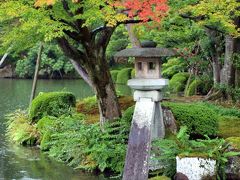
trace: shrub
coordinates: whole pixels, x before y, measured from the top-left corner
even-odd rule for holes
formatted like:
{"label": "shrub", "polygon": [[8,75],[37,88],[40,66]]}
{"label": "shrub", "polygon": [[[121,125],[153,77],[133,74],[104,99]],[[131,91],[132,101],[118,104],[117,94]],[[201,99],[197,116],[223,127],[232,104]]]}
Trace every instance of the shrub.
{"label": "shrub", "polygon": [[186,92],[186,96],[191,96],[195,95],[198,91],[200,85],[201,86],[202,85],[202,81],[200,79],[196,79],[192,81],[188,88]]}
{"label": "shrub", "polygon": [[49,155],[61,161],[65,162],[74,167],[89,170],[99,169],[103,171],[107,169],[111,170],[115,172],[120,172],[123,170],[125,154],[126,154],[126,145],[129,132],[130,123],[125,121],[126,120],[121,119],[113,123],[107,124],[104,126],[104,130],[103,132],[98,124],[85,124],[84,117],[83,115],[76,115],[72,116],[62,116],[58,118],[58,121],[53,121],[54,123],[48,129],[48,133],[46,139],[43,146],[49,148]]}
{"label": "shrub", "polygon": [[185,65],[184,61],[178,58],[172,58],[167,61],[167,62],[162,65],[162,73],[163,77],[167,78],[171,78],[172,77],[176,74],[181,71],[184,71],[186,66]]}
{"label": "shrub", "polygon": [[191,134],[202,135],[216,135],[217,133],[218,125],[217,121],[218,117],[216,113],[212,110],[209,108],[202,105],[197,104],[185,103],[176,103],[164,102],[163,105],[170,108],[172,111],[177,121],[179,126],[187,126],[189,131]]}
{"label": "shrub", "polygon": [[37,144],[40,136],[35,126],[30,124],[29,121],[28,117],[26,112],[18,110],[13,113],[9,114],[6,116],[7,122],[7,135],[10,141],[12,141],[15,143],[21,144],[24,145],[33,145]]}
{"label": "shrub", "polygon": [[185,86],[185,84],[189,76],[189,74],[185,72],[183,72],[175,74],[169,82],[169,87],[170,91],[172,91],[174,93],[180,92],[184,90]]}
{"label": "shrub", "polygon": [[136,74],[136,70],[134,69],[132,69],[131,73],[131,77],[132,79],[135,78]]}
{"label": "shrub", "polygon": [[234,108],[235,107],[229,108],[224,108],[226,107],[216,105],[211,103],[206,102],[202,103],[204,102],[200,103],[197,104],[204,106],[205,106],[211,109],[219,115],[222,116],[232,116],[240,118],[240,109]]}
{"label": "shrub", "polygon": [[43,117],[48,115],[58,117],[64,114],[71,114],[71,107],[74,107],[76,102],[75,96],[71,93],[67,92],[50,92],[48,93],[42,93],[37,96],[32,102],[30,109],[30,117],[31,121],[37,121]]}
{"label": "shrub", "polygon": [[127,84],[127,82],[131,77],[131,72],[132,68],[125,68],[121,70],[120,71],[118,74],[116,83],[119,84]]}
{"label": "shrub", "polygon": [[119,70],[113,70],[109,73],[111,73],[111,76],[114,83],[117,81],[117,76],[119,72]]}

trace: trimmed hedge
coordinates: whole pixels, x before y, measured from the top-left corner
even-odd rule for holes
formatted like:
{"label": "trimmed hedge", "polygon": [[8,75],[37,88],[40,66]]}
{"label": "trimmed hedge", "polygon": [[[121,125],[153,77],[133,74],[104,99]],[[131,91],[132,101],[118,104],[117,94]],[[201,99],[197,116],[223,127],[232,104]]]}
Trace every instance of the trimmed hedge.
{"label": "trimmed hedge", "polygon": [[170,91],[174,92],[172,93],[177,93],[183,91],[184,91],[185,88],[185,84],[189,77],[189,73],[184,72],[180,72],[180,73],[175,74],[169,82],[169,87]]}
{"label": "trimmed hedge", "polygon": [[203,85],[203,83],[200,79],[196,79],[192,81],[188,88],[186,92],[186,96],[191,96],[196,95],[196,94],[198,91],[199,88],[201,88],[199,87]]}
{"label": "trimmed hedge", "polygon": [[127,81],[131,78],[131,74],[132,68],[125,68],[121,70],[120,71],[117,76],[117,80],[116,83],[119,84],[127,84]]}
{"label": "trimmed hedge", "polygon": [[119,70],[114,70],[110,71],[112,79],[114,83],[117,81],[117,77],[119,72]]}
{"label": "trimmed hedge", "polygon": [[30,113],[29,116],[31,120],[31,121],[35,121],[35,122],[41,119],[42,117],[47,116],[51,116],[58,117],[64,114],[71,114],[71,107],[75,107],[76,102],[76,98],[75,97],[72,93],[66,92],[50,92],[48,93],[42,93],[37,96],[32,102],[30,109]]}
{"label": "trimmed hedge", "polygon": [[185,103],[176,103],[164,102],[163,105],[170,108],[172,110],[173,114],[177,121],[179,127],[180,126],[187,126],[189,131],[191,134],[202,135],[206,135],[210,136],[212,135],[216,136],[218,129],[218,124],[217,119],[218,121],[218,115],[214,111],[209,108],[202,105],[197,104]]}

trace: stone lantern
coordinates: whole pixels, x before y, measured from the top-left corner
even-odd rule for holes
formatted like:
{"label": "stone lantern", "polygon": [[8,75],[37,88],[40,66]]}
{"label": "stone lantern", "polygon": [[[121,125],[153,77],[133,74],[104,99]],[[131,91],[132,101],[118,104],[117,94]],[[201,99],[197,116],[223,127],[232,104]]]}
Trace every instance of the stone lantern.
{"label": "stone lantern", "polygon": [[134,91],[134,100],[136,103],[132,121],[131,131],[129,137],[127,154],[125,163],[123,179],[126,180],[141,180],[147,179],[148,175],[148,167],[149,157],[151,145],[151,141],[156,138],[163,138],[165,135],[165,131],[161,106],[162,94],[161,90],[168,85],[168,80],[161,77],[161,71],[162,59],[163,57],[174,56],[176,53],[172,50],[164,48],[157,48],[151,45],[155,43],[147,43],[147,47],[145,44],[142,48],[137,48],[125,49],[117,53],[116,53],[115,57],[135,57],[135,62],[136,78],[128,80],[128,84]]}

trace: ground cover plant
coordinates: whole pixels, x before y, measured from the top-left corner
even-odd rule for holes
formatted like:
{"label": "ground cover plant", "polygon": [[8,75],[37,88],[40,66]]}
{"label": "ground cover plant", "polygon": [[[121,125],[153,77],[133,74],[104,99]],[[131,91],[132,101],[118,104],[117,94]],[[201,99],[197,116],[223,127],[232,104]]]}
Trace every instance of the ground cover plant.
{"label": "ground cover plant", "polygon": [[[71,111],[53,116],[55,114],[45,114],[37,121],[31,121],[30,117],[27,112],[18,111],[8,116],[8,134],[9,140],[22,145],[39,145],[40,149],[50,156],[75,168],[92,171],[97,170],[103,172],[109,171],[117,174],[121,174],[123,170],[129,132],[134,109],[134,103],[132,97],[127,97],[119,96],[120,105],[124,116],[113,123],[108,123],[102,127],[99,124],[98,119],[97,102],[96,97],[89,97],[77,102],[76,109],[72,107]],[[222,150],[230,145],[234,147],[239,147],[239,136],[237,136],[238,130],[234,131],[236,133],[225,136],[226,133],[221,124],[223,118],[228,117],[238,122],[238,109],[235,109],[231,117],[225,115],[233,111],[231,108],[225,108],[209,103],[195,103],[163,102],[163,106],[167,107],[171,109],[179,127],[183,125],[186,126],[178,132],[178,136],[167,132],[166,139],[153,142],[152,152],[155,153],[155,158],[162,161],[165,167],[160,173],[169,177],[173,176],[175,172],[174,168],[175,156],[180,154],[180,156],[194,156],[220,158],[224,160],[231,155],[236,155],[233,153],[228,153]],[[228,139],[211,139],[205,135],[216,137],[220,136]],[[224,168],[224,161],[219,161],[219,168]],[[62,93],[54,93],[60,96],[61,98]],[[226,111],[217,111],[222,108]],[[70,108],[64,106],[67,110]],[[223,119],[229,122],[230,120]],[[222,148],[215,148],[221,146]],[[227,146],[224,145],[228,142]],[[61,103],[61,101],[56,102]]]}

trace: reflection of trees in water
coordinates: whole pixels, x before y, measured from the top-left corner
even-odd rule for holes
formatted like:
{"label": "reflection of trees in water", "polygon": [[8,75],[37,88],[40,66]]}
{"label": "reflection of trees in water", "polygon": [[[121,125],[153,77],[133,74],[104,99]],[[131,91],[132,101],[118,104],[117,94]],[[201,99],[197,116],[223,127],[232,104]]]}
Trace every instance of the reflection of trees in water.
{"label": "reflection of trees in water", "polygon": [[[12,146],[7,148],[16,154],[9,154],[4,161],[7,162],[13,162],[4,164],[4,173],[2,177],[6,179],[27,178],[40,179],[63,180],[67,179],[72,180],[77,180],[79,179],[84,180],[88,180],[105,179],[89,174],[85,174],[79,171],[75,171],[75,170],[59,162],[57,162],[47,157],[47,155],[42,153],[37,149],[35,148],[16,146]],[[12,173],[15,172],[15,174]]]}

